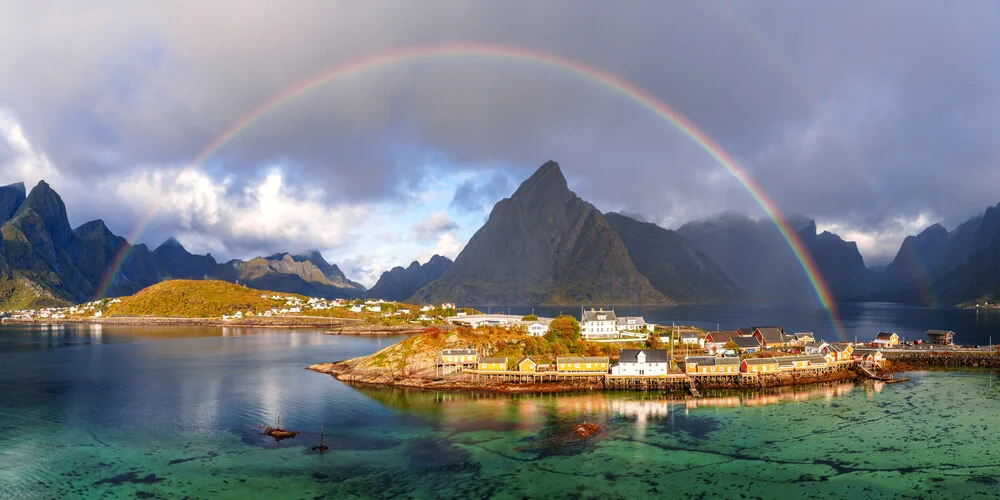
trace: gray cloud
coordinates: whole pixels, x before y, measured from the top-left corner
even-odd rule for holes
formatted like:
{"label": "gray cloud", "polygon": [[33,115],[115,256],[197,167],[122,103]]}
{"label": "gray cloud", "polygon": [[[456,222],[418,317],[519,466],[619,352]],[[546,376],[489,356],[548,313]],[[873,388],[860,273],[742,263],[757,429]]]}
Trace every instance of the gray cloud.
{"label": "gray cloud", "polygon": [[[949,226],[999,200],[1000,77],[994,61],[1000,50],[998,3],[986,0],[956,3],[870,2],[612,2],[555,0],[551,1],[323,2],[173,2],[167,3],[91,2],[85,10],[67,3],[18,2],[0,8],[0,105],[15,112],[28,137],[77,183],[125,177],[138,166],[179,165],[190,161],[240,118],[281,91],[320,72],[369,53],[415,44],[469,40],[523,46],[576,59],[620,76],[675,107],[732,153],[785,211],[807,214],[832,226],[878,233],[926,212]],[[522,178],[547,158],[560,161],[573,189],[603,210],[626,210],[670,226],[727,209],[761,213],[747,192],[691,140],[647,109],[584,78],[525,60],[466,57],[440,57],[388,66],[336,80],[290,102],[253,123],[211,157],[203,169],[211,179],[235,178],[227,189],[256,184],[271,165],[283,164],[289,185],[322,188],[330,204],[390,202],[429,175],[423,161],[431,151],[451,170],[487,171],[502,164],[512,178]],[[459,185],[451,206],[472,211],[509,193],[513,185]],[[267,246],[266,241],[215,233],[235,247]],[[106,215],[127,227],[138,219],[123,209]],[[166,221],[156,231],[177,229]]]}
{"label": "gray cloud", "polygon": [[474,179],[467,180],[459,185],[456,189],[451,203],[451,207],[471,212],[488,211],[492,205],[513,192],[516,186],[507,176],[500,172],[497,172],[482,184],[477,184]]}

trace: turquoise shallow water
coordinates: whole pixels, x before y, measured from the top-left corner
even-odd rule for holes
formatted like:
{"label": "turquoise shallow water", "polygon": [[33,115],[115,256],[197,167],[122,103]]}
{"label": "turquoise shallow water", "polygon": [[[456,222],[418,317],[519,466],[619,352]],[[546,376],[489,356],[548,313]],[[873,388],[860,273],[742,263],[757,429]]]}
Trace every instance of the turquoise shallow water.
{"label": "turquoise shallow water", "polygon": [[[68,327],[57,329],[0,329],[0,498],[350,498],[354,497],[521,498],[631,498],[655,496],[757,497],[958,498],[1000,495],[1000,425],[1000,386],[987,371],[915,373],[907,383],[886,386],[844,384],[751,394],[708,394],[700,400],[671,401],[654,394],[625,393],[524,396],[443,393],[348,387],[327,376],[303,370],[305,365],[368,353],[394,339],[332,337],[313,332],[173,328],[156,330]],[[299,438],[274,443],[253,426],[274,421],[280,412],[283,427],[304,432]],[[586,441],[571,436],[570,425],[584,421],[601,423],[602,431]],[[332,450],[322,455],[307,451],[319,441],[320,425]]]}

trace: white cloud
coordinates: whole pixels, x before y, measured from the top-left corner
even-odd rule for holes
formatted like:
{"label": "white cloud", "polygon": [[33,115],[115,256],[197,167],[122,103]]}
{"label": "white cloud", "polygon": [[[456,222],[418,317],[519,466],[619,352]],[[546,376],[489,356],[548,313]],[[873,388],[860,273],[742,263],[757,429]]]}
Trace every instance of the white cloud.
{"label": "white cloud", "polygon": [[855,242],[867,265],[871,266],[889,263],[895,256],[905,238],[909,235],[916,235],[933,223],[933,218],[931,214],[923,212],[914,217],[897,216],[880,227],[873,229],[862,229],[844,223],[826,222],[817,221],[817,231],[828,231],[837,234],[845,240]]}
{"label": "white cloud", "polygon": [[431,213],[414,228],[414,237],[419,240],[424,241],[431,241],[445,233],[457,229],[458,225],[451,218],[446,210],[440,210]]}
{"label": "white cloud", "polygon": [[39,181],[45,180],[57,190],[63,183],[64,177],[44,153],[37,151],[24,134],[22,126],[10,112],[0,108],[0,137],[6,142],[10,152],[9,158],[0,165],[0,183],[6,184],[16,182],[24,182],[29,189]]}
{"label": "white cloud", "polygon": [[420,261],[426,261],[435,254],[444,256],[454,260],[468,242],[459,242],[453,232],[447,232],[440,235],[435,247],[429,251],[422,252],[420,255]]}
{"label": "white cloud", "polygon": [[[323,190],[296,188],[288,185],[281,170],[276,168],[262,178],[253,181],[240,192],[230,193],[233,177],[217,181],[198,169],[187,167],[173,168],[151,168],[134,171],[129,177],[115,181],[108,187],[122,200],[132,206],[145,206],[161,218],[172,218],[185,230],[189,231],[188,240],[204,242],[199,246],[224,245],[214,250],[227,254],[238,253],[242,250],[273,247],[277,241],[285,251],[300,251],[318,248],[330,248],[343,245],[348,227],[364,222],[369,210],[363,205],[328,205]],[[222,241],[230,241],[228,249]]]}

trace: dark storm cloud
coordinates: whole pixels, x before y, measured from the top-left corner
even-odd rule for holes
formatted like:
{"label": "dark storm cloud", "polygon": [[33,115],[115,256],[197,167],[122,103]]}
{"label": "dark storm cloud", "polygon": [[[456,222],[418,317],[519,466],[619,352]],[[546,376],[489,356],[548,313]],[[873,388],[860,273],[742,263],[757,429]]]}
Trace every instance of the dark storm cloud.
{"label": "dark storm cloud", "polygon": [[[12,3],[0,11],[0,98],[55,163],[81,181],[126,174],[137,165],[179,165],[190,161],[233,123],[278,92],[321,71],[369,53],[412,44],[467,40],[517,45],[563,55],[615,73],[675,107],[732,153],[784,210],[862,230],[875,230],[927,211],[950,225],[1000,199],[997,135],[1000,130],[998,4],[989,0],[955,3],[875,2],[610,2],[562,1],[312,2],[180,2],[162,3],[106,2],[79,9],[69,4]],[[323,188],[333,202],[390,201],[429,174],[422,161],[430,150],[457,169],[483,171],[507,164],[520,179],[548,158],[560,161],[573,189],[603,210],[626,210],[668,225],[726,210],[760,212],[744,189],[693,142],[647,109],[584,78],[530,62],[467,57],[434,59],[385,67],[334,81],[271,112],[223,147],[205,166],[213,179],[235,177],[228,189],[252,182],[274,165],[283,165],[289,184]],[[459,186],[452,207],[470,210],[510,193],[486,183]]]}

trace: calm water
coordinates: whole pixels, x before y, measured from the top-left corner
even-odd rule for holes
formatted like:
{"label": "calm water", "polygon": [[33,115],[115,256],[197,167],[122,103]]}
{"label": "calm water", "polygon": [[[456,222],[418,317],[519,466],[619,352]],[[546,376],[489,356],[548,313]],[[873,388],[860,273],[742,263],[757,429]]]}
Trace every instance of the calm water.
{"label": "calm water", "polygon": [[[569,497],[632,498],[683,493],[728,497],[941,497],[1000,496],[1000,424],[1000,383],[989,372],[917,373],[907,383],[885,386],[843,384],[745,395],[712,394],[695,401],[674,401],[637,393],[542,396],[502,396],[352,388],[323,375],[303,370],[304,365],[365,354],[395,339],[336,337],[301,331],[183,328],[1,328],[0,342],[0,498],[282,498],[423,497],[474,498]],[[304,432],[299,438],[273,443],[253,426],[275,421],[280,411],[282,426]],[[604,430],[585,442],[572,437],[568,427],[580,421],[599,422]],[[321,425],[331,450],[322,456],[306,450],[317,443]]]}

